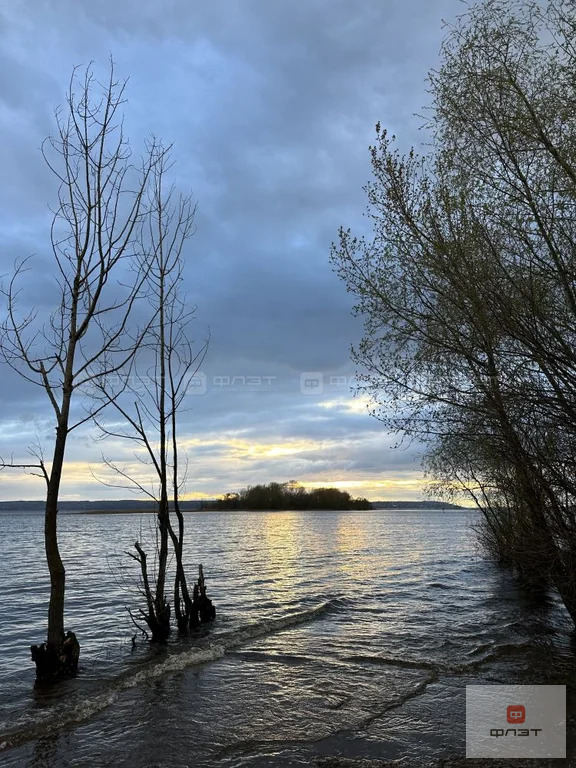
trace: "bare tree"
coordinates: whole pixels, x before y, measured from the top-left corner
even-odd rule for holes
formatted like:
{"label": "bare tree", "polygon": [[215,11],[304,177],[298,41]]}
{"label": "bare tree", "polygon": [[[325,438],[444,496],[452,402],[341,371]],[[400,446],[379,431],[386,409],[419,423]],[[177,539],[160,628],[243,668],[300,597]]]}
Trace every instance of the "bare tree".
{"label": "bare tree", "polygon": [[[146,340],[133,362],[129,376],[120,382],[100,379],[98,388],[101,401],[112,406],[120,418],[119,422],[96,420],[103,437],[119,437],[132,441],[138,448],[137,457],[151,469],[154,480],[151,485],[112,461],[103,459],[117,477],[119,487],[129,487],[145,494],[156,502],[158,510],[156,566],[153,578],[148,565],[148,557],[140,542],[135,543],[136,554],[130,554],[140,565],[143,591],[147,607],[143,617],[156,641],[164,641],[170,632],[170,605],[165,592],[170,540],[176,560],[173,603],[178,627],[184,631],[196,623],[198,608],[190,594],[183,561],[184,519],[179,502],[181,490],[186,478],[186,465],[182,471],[178,441],[178,418],[183,409],[183,404],[206,353],[208,339],[195,351],[187,333],[195,310],[188,310],[182,288],[184,263],[183,247],[193,233],[195,208],[189,197],[176,197],[173,187],[164,191],[166,165],[163,161],[154,169],[149,223],[144,231],[141,247],[150,266],[147,275],[148,292],[155,320],[148,330]],[[176,516],[176,527],[171,521],[171,509]]]}
{"label": "bare tree", "polygon": [[123,369],[132,360],[146,330],[129,327],[147,280],[148,266],[140,250],[141,230],[147,216],[147,191],[154,172],[166,152],[154,139],[148,143],[143,158],[135,164],[123,128],[120,110],[124,97],[125,83],[116,79],[112,62],[107,82],[99,83],[89,66],[82,75],[76,68],[71,76],[65,109],[56,112],[57,132],[43,144],[43,157],[59,183],[58,201],[53,217],[50,238],[56,281],[52,312],[46,321],[38,311],[21,308],[21,282],[29,265],[27,260],[16,265],[14,275],[3,288],[8,310],[1,327],[0,351],[5,361],[25,379],[43,388],[54,413],[56,432],[48,474],[45,514],[45,548],[50,577],[50,595],[46,644],[32,649],[39,679],[53,679],[76,670],[79,649],[73,633],[64,634],[65,569],[59,548],[57,530],[59,491],[65,463],[66,442],[69,434],[94,416],[93,401],[76,398],[82,389]]}

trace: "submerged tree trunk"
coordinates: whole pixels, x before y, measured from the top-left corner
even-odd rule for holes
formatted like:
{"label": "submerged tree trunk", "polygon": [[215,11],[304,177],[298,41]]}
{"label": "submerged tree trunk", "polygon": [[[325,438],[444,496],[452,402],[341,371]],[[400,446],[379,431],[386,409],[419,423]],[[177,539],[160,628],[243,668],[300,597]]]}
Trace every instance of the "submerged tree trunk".
{"label": "submerged tree trunk", "polygon": [[73,631],[65,634],[64,619],[65,579],[65,568],[60,555],[57,532],[58,502],[65,453],[72,388],[71,381],[71,367],[74,358],[75,342],[71,340],[69,351],[70,364],[65,384],[61,411],[57,429],[51,469],[48,483],[45,510],[45,546],[46,558],[50,576],[50,592],[48,616],[47,641],[39,646],[31,646],[32,659],[36,665],[36,677],[38,682],[53,682],[66,677],[73,676],[77,673],[80,647]]}
{"label": "submerged tree trunk", "polygon": [[73,677],[77,674],[80,649],[79,644],[75,634],[70,631],[63,636],[56,647],[45,643],[39,646],[31,646],[32,659],[36,665],[36,679],[38,684],[56,682],[66,677]]}
{"label": "submerged tree trunk", "polygon": [[138,554],[128,553],[140,564],[144,595],[146,599],[147,607],[147,612],[140,611],[143,618],[150,630],[153,642],[166,642],[170,632],[170,605],[164,601],[160,602],[158,598],[158,591],[153,595],[150,583],[147,565],[147,555],[137,541],[134,546]]}
{"label": "submerged tree trunk", "polygon": [[66,432],[60,425],[57,430],[57,434],[45,508],[45,550],[50,577],[51,589],[49,605],[47,639],[48,648],[55,649],[61,643],[64,632],[65,569],[60,554],[57,535],[58,498],[65,450]]}
{"label": "submerged tree trunk", "polygon": [[160,543],[158,555],[158,569],[154,602],[154,613],[157,626],[153,633],[154,639],[164,641],[170,633],[170,607],[166,600],[165,593],[166,572],[168,556],[168,538],[169,520],[168,501],[163,492],[159,505],[158,520]]}
{"label": "submerged tree trunk", "polygon": [[[170,604],[166,602],[159,606],[157,602],[157,596],[153,593],[150,581],[147,564],[147,555],[137,541],[134,546],[138,554],[127,553],[140,564],[142,579],[143,591],[147,606],[147,611],[140,610],[140,614],[151,632],[151,638],[153,642],[166,642],[170,633]],[[193,588],[193,600],[186,589],[186,600],[184,613],[175,599],[175,608],[179,629],[185,631],[196,629],[203,624],[213,621],[216,616],[216,609],[207,594],[205,579],[202,565],[200,563],[198,579]],[[183,569],[177,568],[175,579],[175,590],[180,588],[180,577],[183,573]]]}
{"label": "submerged tree trunk", "polygon": [[194,610],[193,601],[190,596],[183,560],[184,520],[177,495],[175,495],[174,502],[174,509],[178,523],[178,532],[174,531],[173,527],[170,523],[169,530],[170,535],[173,544],[176,562],[176,572],[174,586],[174,601],[175,617],[179,631],[183,632],[187,632],[190,627],[191,618]]}
{"label": "submerged tree trunk", "polygon": [[194,587],[194,610],[192,618],[196,626],[215,620],[216,612],[211,600],[208,598],[202,564],[200,564],[198,580]]}

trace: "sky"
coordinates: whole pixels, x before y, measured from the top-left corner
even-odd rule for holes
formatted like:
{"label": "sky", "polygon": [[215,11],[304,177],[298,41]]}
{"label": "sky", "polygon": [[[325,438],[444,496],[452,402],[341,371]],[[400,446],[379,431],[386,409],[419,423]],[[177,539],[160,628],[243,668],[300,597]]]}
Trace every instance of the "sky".
{"label": "sky", "polygon": [[[181,415],[181,447],[188,455],[187,497],[210,497],[260,482],[297,480],[307,487],[333,486],[370,499],[422,499],[421,446],[394,447],[399,441],[368,413],[366,400],[355,394],[355,372],[349,348],[361,338],[363,324],[351,314],[353,301],[329,264],[330,249],[341,225],[366,232],[364,184],[370,179],[369,151],[377,121],[397,136],[403,149],[424,142],[421,113],[427,102],[426,73],[437,64],[444,25],[465,9],[460,0],[299,0],[213,0],[208,4],[185,0],[74,0],[0,0],[0,274],[9,277],[16,259],[33,256],[19,299],[23,308],[41,306],[55,277],[49,243],[50,207],[56,201],[57,185],[40,152],[41,141],[55,130],[54,110],[63,103],[72,68],[93,62],[95,73],[105,78],[110,55],[120,78],[126,78],[125,130],[135,154],[152,134],[173,145],[171,181],[197,202],[196,230],[185,249],[187,303],[197,308],[193,328],[198,344],[210,333],[209,350]],[[39,441],[49,459],[55,426],[46,394],[2,366],[2,408],[0,414],[0,457],[26,462],[28,446]],[[96,442],[94,427],[85,426],[69,436],[62,499],[128,498],[129,491],[103,485],[102,453],[147,483],[144,469],[127,441]],[[0,500],[43,498],[43,481],[18,471],[0,472]]]}

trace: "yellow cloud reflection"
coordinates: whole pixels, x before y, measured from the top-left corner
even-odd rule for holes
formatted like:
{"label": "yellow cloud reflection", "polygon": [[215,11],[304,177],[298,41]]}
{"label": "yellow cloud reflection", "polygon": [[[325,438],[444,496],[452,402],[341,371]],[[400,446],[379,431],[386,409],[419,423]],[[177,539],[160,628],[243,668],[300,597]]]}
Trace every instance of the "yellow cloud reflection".
{"label": "yellow cloud reflection", "polygon": [[268,562],[266,568],[274,577],[271,584],[267,584],[267,594],[273,598],[280,598],[283,602],[287,597],[298,599],[298,590],[297,583],[301,566],[300,555],[303,542],[301,537],[306,533],[302,529],[302,516],[292,512],[270,512],[262,515],[262,532],[265,543],[264,551]]}

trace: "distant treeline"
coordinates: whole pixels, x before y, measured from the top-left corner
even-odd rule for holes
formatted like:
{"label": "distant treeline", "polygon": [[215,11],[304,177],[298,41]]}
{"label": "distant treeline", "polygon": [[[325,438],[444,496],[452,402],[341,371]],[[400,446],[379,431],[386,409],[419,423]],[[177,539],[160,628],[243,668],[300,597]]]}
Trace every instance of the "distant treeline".
{"label": "distant treeline", "polygon": [[226,493],[222,500],[206,503],[205,508],[223,510],[367,510],[372,508],[370,502],[364,498],[352,498],[348,492],[339,490],[335,488],[320,488],[308,491],[298,483],[294,481],[283,483],[272,482],[268,484],[250,486],[238,492]]}

